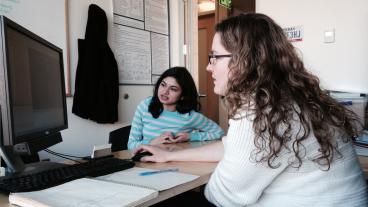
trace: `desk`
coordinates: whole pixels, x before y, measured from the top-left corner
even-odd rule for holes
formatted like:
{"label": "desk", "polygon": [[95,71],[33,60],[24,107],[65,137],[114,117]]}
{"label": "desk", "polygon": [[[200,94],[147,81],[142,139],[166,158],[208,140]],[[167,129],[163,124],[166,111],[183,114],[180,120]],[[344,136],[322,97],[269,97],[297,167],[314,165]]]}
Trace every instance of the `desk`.
{"label": "desk", "polygon": [[[160,192],[158,197],[157,197],[138,206],[142,207],[145,206],[149,206],[177,195],[190,190],[194,189],[207,183],[209,179],[217,164],[218,163],[210,162],[171,162],[167,163],[137,163],[136,167],[150,168],[154,169],[171,168],[179,168],[180,172],[192,174],[200,176],[200,177],[192,181],[175,187],[170,189],[166,190]],[[188,143],[189,142],[172,145],[168,145],[164,146],[170,150],[180,150],[178,149],[197,147],[208,143],[210,142],[196,142]],[[114,154],[115,157],[124,158],[131,158],[131,152],[127,150],[116,152]],[[8,205],[8,196],[4,194],[0,194],[0,206],[3,207],[3,206],[16,207],[13,205]]]}
{"label": "desk", "polygon": [[[161,191],[157,197],[147,202],[146,202],[138,206],[149,206],[172,197],[187,191],[194,189],[207,183],[209,179],[217,164],[213,162],[170,162],[166,163],[137,163],[136,166],[137,167],[156,169],[171,168],[179,168],[179,171],[185,173],[192,174],[200,176],[200,177],[192,181],[175,187],[167,190]],[[166,145],[171,150],[177,150],[185,148],[191,148],[200,146],[209,142],[189,142],[185,143],[181,143],[173,145]],[[115,156],[121,158],[129,158],[132,156],[130,151],[125,150],[118,152],[114,153]]]}
{"label": "desk", "polygon": [[[136,167],[150,168],[154,169],[169,168],[175,167],[179,168],[181,172],[192,174],[200,176],[199,178],[195,180],[173,188],[160,192],[158,197],[145,203],[139,206],[149,206],[177,195],[187,191],[198,187],[207,183],[209,179],[211,174],[214,170],[217,164],[218,163],[196,162],[170,162],[168,163],[137,163]],[[172,145],[167,145],[167,147],[172,148],[169,150],[177,150],[183,148],[193,147],[197,147],[207,143],[195,142],[191,143],[183,143]],[[368,157],[359,156],[359,160],[360,162],[366,178],[368,181]],[[126,150],[114,153],[115,156],[121,158],[131,158],[131,152]],[[6,195],[0,193],[0,206],[12,206],[8,204],[8,199]]]}

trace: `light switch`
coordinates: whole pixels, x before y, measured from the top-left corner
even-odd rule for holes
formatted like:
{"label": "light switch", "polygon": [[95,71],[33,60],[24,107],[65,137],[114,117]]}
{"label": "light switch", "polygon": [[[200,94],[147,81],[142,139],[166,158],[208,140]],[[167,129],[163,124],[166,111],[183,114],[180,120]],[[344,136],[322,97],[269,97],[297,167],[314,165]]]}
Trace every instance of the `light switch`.
{"label": "light switch", "polygon": [[335,30],[333,29],[327,29],[329,30],[325,30],[324,33],[324,43],[331,43],[335,42]]}

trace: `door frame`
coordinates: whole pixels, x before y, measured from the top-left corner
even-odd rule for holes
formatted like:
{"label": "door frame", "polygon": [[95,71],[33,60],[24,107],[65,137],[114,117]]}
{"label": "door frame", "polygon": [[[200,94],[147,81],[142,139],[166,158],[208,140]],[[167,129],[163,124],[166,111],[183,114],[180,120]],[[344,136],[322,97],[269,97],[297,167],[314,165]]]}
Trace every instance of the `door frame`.
{"label": "door frame", "polygon": [[[198,0],[184,0],[184,7],[185,13],[184,11],[185,27],[184,36],[185,44],[187,49],[187,53],[185,58],[185,62],[188,69],[189,69],[198,88],[199,84],[198,61]],[[218,117],[220,127],[226,132],[228,128],[228,119],[227,112],[221,103],[220,98],[218,99],[219,113],[219,119]],[[228,16],[229,10],[224,7],[219,6],[219,1],[215,0],[215,24]]]}

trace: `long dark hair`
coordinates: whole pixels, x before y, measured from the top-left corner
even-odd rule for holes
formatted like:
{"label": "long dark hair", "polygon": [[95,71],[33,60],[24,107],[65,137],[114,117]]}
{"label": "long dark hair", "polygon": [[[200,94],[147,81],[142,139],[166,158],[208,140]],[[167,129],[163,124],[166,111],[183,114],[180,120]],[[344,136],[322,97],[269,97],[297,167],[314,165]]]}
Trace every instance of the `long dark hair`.
{"label": "long dark hair", "polygon": [[[257,149],[255,154],[261,157],[255,156],[259,162],[266,161],[270,167],[277,167],[279,163],[272,163],[280,155],[282,148],[294,152],[297,167],[301,167],[302,159],[305,155],[305,148],[302,143],[313,132],[320,146],[319,150],[320,154],[312,160],[320,165],[326,166],[328,170],[333,159],[334,152],[340,155],[335,137],[339,134],[344,142],[348,142],[352,137],[358,134],[356,123],[357,118],[355,114],[338,103],[319,87],[319,79],[306,70],[303,63],[298,56],[293,46],[287,39],[283,32],[282,28],[266,15],[254,13],[248,13],[233,17],[223,21],[216,26],[216,32],[220,34],[223,46],[233,55],[229,63],[229,79],[224,99],[229,111],[229,116],[233,118],[239,109],[245,109],[255,116],[253,126],[255,133],[255,139],[254,143]],[[300,123],[300,127],[293,125],[294,121]]]}
{"label": "long dark hair", "polygon": [[158,89],[163,79],[167,77],[172,77],[176,79],[182,90],[181,98],[177,101],[176,109],[180,114],[188,113],[192,110],[196,111],[200,111],[200,104],[198,98],[198,93],[193,79],[191,75],[188,70],[184,67],[174,67],[165,71],[156,82],[154,90],[152,99],[148,109],[154,118],[158,118],[163,110],[163,106],[158,97]]}

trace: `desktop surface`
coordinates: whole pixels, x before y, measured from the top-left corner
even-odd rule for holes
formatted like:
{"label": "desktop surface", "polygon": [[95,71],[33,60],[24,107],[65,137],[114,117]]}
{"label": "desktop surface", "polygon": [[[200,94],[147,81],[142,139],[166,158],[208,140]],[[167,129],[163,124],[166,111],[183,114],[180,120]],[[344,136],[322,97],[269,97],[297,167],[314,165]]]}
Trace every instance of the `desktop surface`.
{"label": "desktop surface", "polygon": [[[179,162],[157,163],[143,163],[137,162],[135,166],[138,167],[154,169],[173,168],[178,168],[180,172],[201,176],[199,178],[192,181],[175,187],[170,189],[166,190],[160,192],[158,197],[157,197],[138,206],[150,206],[154,204],[172,197],[187,191],[194,189],[203,185],[207,183],[212,173],[217,166],[217,162]],[[187,143],[171,144],[163,146],[167,149],[172,150],[177,150],[187,148],[191,148],[201,146],[211,142],[194,142],[192,143]],[[112,153],[115,157],[123,159],[128,159],[132,157],[132,152],[127,150]],[[9,204],[8,199],[8,194],[4,193],[0,193],[0,206],[15,206]]]}
{"label": "desktop surface", "polygon": [[[176,162],[156,163],[136,162],[136,167],[148,168],[153,169],[157,169],[178,168],[179,172],[191,174],[201,176],[197,179],[192,181],[175,187],[170,189],[159,192],[159,196],[138,206],[141,207],[150,206],[157,203],[198,187],[205,185],[208,181],[212,173],[215,169],[217,165],[217,162]],[[170,151],[174,151],[187,148],[193,148],[205,145],[216,141],[206,141],[204,142],[187,142],[174,144],[170,144],[160,145],[160,147],[163,147]],[[127,159],[132,157],[132,152],[127,150],[119,151],[114,153],[115,157]]]}
{"label": "desktop surface", "polygon": [[[199,178],[193,181],[175,187],[167,190],[161,191],[157,197],[138,206],[149,206],[172,197],[187,191],[194,189],[207,183],[212,173],[215,169],[218,163],[212,162],[179,162],[157,163],[145,163],[137,162],[136,165],[138,167],[155,169],[172,168],[179,168],[180,172],[192,174],[200,176]],[[170,150],[178,150],[180,149],[197,147],[211,142],[191,142],[193,143],[188,143],[170,144],[163,146]],[[360,156],[358,157],[365,175],[366,179],[368,179],[368,157]],[[132,157],[132,152],[127,150],[122,151],[114,152],[114,156],[119,158],[126,159]],[[8,204],[8,194],[0,194],[0,206],[13,206]]]}

